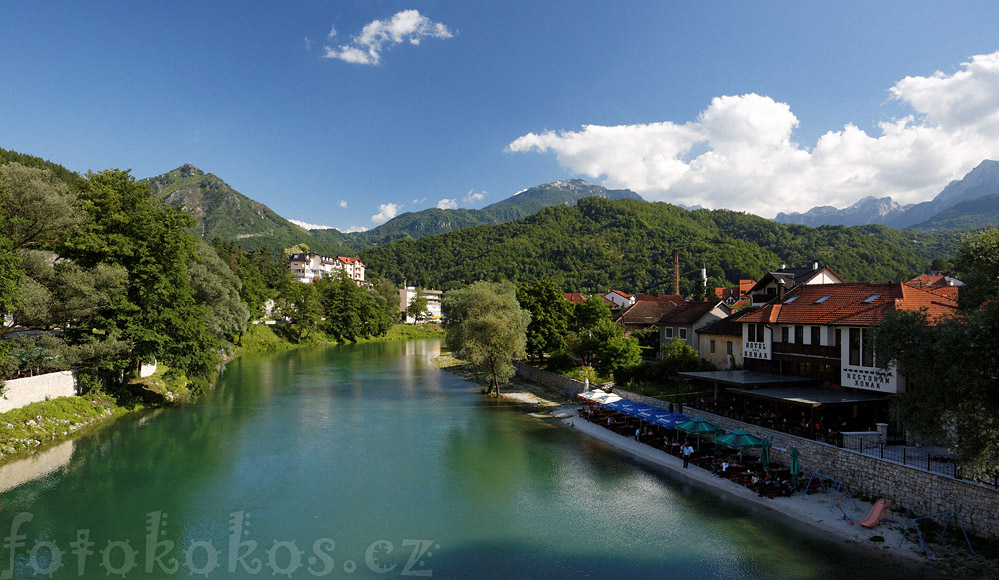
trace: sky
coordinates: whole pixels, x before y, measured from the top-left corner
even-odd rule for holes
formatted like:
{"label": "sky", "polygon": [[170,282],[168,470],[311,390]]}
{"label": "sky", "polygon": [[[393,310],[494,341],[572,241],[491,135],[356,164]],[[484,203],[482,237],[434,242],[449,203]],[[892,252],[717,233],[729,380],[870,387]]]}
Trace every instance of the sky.
{"label": "sky", "polygon": [[649,1],[645,2],[416,0],[91,2],[0,2],[0,147],[49,159],[81,173],[112,168],[130,169],[136,178],[152,177],[191,162],[288,219],[350,231],[372,228],[401,213],[431,208],[482,208],[535,185],[571,178],[635,191],[648,200],[750,212],[766,217],[820,205],[847,206],[867,196],[890,196],[902,204],[926,200],[985,160],[999,157],[999,2],[845,1],[824,3]]}

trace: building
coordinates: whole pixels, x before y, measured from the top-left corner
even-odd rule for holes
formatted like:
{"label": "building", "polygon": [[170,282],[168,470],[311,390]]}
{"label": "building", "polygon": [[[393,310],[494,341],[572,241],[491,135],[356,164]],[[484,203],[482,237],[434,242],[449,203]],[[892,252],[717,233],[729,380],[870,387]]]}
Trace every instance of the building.
{"label": "building", "polygon": [[733,287],[715,287],[714,292],[716,297],[724,301],[731,306],[739,302],[757,282],[749,279],[740,279],[739,286]]}
{"label": "building", "polygon": [[700,356],[720,369],[733,369],[743,366],[742,343],[742,324],[733,319],[738,315],[734,314],[728,317],[709,324],[697,330]]}
{"label": "building", "polygon": [[667,312],[658,322],[661,344],[665,345],[676,338],[684,342],[693,349],[700,354],[700,345],[696,334],[699,329],[713,322],[727,317],[731,312],[728,306],[720,300],[714,301],[695,301],[687,302]]}
{"label": "building", "polygon": [[664,301],[652,300],[639,300],[620,315],[616,322],[624,326],[626,334],[640,330],[645,330],[651,328],[655,328],[658,322],[666,312],[676,308],[672,303]]}
{"label": "building", "polygon": [[779,287],[783,286],[784,292],[788,292],[801,285],[814,284],[827,284],[842,283],[843,279],[826,266],[820,266],[816,260],[810,267],[800,268],[788,268],[782,265],[781,269],[768,273],[752,286],[746,293],[750,296],[752,305],[764,304],[772,300],[778,295]]}
{"label": "building", "polygon": [[576,293],[565,293],[564,295],[565,299],[574,305],[582,304],[587,300],[582,294]]}
{"label": "building", "polygon": [[332,257],[311,253],[295,253],[289,257],[289,268],[297,281],[305,283],[311,283],[338,270],[344,271],[350,279],[355,281],[359,285],[364,285],[365,267],[359,258],[343,257]]}
{"label": "building", "polygon": [[956,314],[957,303],[954,299],[903,283],[839,283],[835,284],[803,284],[789,292],[780,294],[766,305],[741,311],[735,317],[742,326],[745,366],[747,370],[817,379],[829,385],[885,393],[900,393],[905,391],[905,378],[898,376],[893,369],[880,369],[875,363],[869,328],[879,324],[886,312],[893,310],[919,310],[924,308],[932,319]]}
{"label": "building", "polygon": [[917,276],[906,282],[909,285],[933,292],[957,300],[960,290],[965,284],[960,280],[950,276],[944,272],[934,271],[929,274],[924,274]]}
{"label": "building", "polygon": [[627,308],[635,304],[636,300],[634,295],[627,294],[618,290],[615,290],[602,295],[610,304],[611,309],[622,309]]}
{"label": "building", "polygon": [[415,287],[405,287],[399,290],[400,300],[400,317],[407,323],[416,323],[417,321],[406,314],[408,308],[411,302],[417,297],[421,290],[427,301],[427,308],[429,312],[429,317],[419,322],[440,322],[442,317],[441,304],[442,291],[438,290],[425,289],[419,290]]}

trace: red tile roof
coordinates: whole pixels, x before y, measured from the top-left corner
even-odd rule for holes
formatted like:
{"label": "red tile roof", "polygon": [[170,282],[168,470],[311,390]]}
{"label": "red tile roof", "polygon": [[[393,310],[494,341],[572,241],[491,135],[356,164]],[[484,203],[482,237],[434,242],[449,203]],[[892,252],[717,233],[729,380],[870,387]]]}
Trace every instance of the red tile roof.
{"label": "red tile roof", "polygon": [[760,307],[743,311],[738,316],[739,322],[756,323],[839,325],[844,326],[871,326],[879,324],[885,312],[894,309],[916,311],[925,308],[932,320],[956,314],[957,301],[923,289],[900,283],[841,283],[820,285],[801,285],[786,294],[782,303],[776,300]]}
{"label": "red tile roof", "polygon": [[617,294],[625,298],[629,299],[633,298],[633,295],[627,294],[621,291],[617,290],[613,290],[613,291],[607,293],[608,294]]}
{"label": "red tile roof", "polygon": [[635,295],[637,301],[656,301],[663,305],[678,306],[684,303],[685,301],[683,297],[679,295],[671,295],[657,294],[659,295],[643,294],[640,293]]}
{"label": "red tile roof", "polygon": [[625,311],[621,315],[618,321],[627,325],[632,325],[651,326],[656,324],[667,310],[674,308],[671,304],[664,304],[658,301],[648,301],[640,300]]}
{"label": "red tile roof", "polygon": [[574,304],[580,304],[586,301],[585,297],[578,293],[565,293],[564,296],[566,300]]}

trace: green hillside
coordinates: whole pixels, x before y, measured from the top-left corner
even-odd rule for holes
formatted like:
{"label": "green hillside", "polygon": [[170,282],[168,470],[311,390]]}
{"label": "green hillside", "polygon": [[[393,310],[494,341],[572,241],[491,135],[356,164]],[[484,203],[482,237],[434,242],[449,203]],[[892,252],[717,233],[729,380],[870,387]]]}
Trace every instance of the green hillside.
{"label": "green hillside", "polygon": [[901,280],[927,270],[931,257],[922,251],[940,244],[934,239],[920,242],[918,233],[899,233],[884,227],[849,228],[840,226],[811,227],[782,224],[752,215],[724,210],[686,210],[669,204],[595,198],[580,199],[576,207],[561,206],[544,209],[530,217],[506,224],[476,227],[417,240],[399,242],[367,250],[360,255],[370,269],[393,280],[423,280],[448,290],[478,280],[530,281],[548,277],[570,291],[593,291],[619,288],[641,292],[670,292],[672,288],[672,250],[680,251],[682,292],[692,293],[702,264],[707,268],[711,285],[736,282],[743,278],[757,279],[782,264],[803,265],[815,260],[830,266],[847,280]]}
{"label": "green hillside", "polygon": [[999,224],[999,194],[993,194],[963,201],[935,215],[931,218],[918,224],[911,226],[911,229],[938,230],[942,229],[963,230],[979,229],[991,225]]}
{"label": "green hillside", "polygon": [[16,162],[28,167],[47,169],[52,172],[55,177],[64,182],[72,189],[77,189],[84,179],[78,174],[68,169],[63,166],[36,156],[24,154],[0,148],[0,165],[12,162]]}

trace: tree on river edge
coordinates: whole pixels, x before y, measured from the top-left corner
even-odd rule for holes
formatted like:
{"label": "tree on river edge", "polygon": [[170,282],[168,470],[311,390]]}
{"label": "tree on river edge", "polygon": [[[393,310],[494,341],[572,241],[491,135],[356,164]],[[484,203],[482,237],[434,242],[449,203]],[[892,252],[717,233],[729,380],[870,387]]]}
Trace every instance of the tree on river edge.
{"label": "tree on river edge", "polygon": [[506,383],[514,373],[513,360],[526,356],[526,334],[531,315],[520,307],[516,297],[516,290],[512,283],[496,283],[478,282],[466,288],[449,292],[442,299],[443,325],[446,331],[445,344],[455,356],[471,363],[475,372],[489,381],[488,394],[499,395],[499,383]]}

